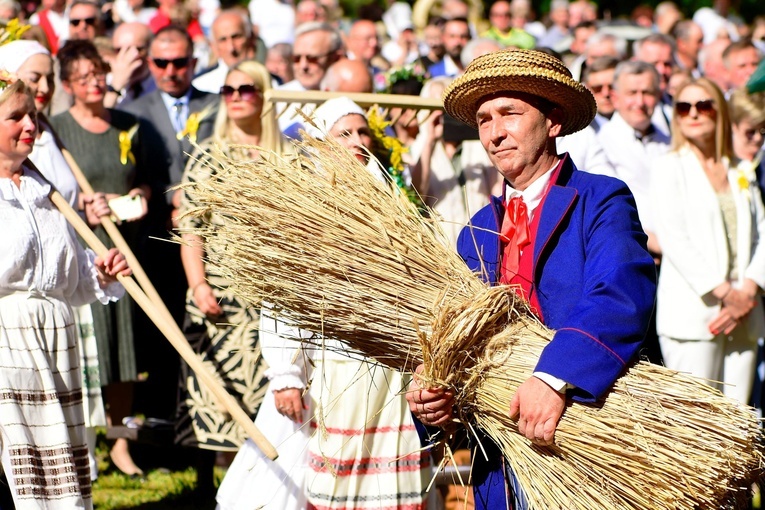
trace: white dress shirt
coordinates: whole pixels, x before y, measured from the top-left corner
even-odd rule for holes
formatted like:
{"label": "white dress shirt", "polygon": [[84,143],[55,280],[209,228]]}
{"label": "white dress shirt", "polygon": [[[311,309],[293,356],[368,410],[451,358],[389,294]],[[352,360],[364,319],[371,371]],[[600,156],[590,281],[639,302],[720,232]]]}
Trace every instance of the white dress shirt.
{"label": "white dress shirt", "polygon": [[654,231],[653,221],[650,204],[650,186],[652,167],[655,160],[668,152],[670,140],[668,136],[652,125],[650,133],[642,136],[623,119],[618,112],[615,112],[610,122],[603,126],[598,134],[598,138],[614,171],[613,177],[620,179],[628,185],[635,199],[640,220],[644,230],[650,232]]}

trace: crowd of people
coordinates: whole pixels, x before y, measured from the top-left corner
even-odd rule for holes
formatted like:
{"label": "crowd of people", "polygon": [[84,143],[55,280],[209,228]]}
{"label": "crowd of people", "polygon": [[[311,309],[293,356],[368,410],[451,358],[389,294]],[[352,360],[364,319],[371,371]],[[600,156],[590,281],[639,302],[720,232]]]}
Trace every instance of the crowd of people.
{"label": "crowd of people", "polygon": [[[628,360],[637,355],[707,380],[729,396],[760,408],[765,320],[761,298],[765,282],[765,163],[761,162],[765,132],[765,19],[746,20],[707,8],[685,13],[671,1],[635,10],[631,19],[609,22],[593,1],[554,0],[538,18],[529,0],[498,0],[489,4],[447,0],[432,8],[395,1],[383,8],[364,6],[351,20],[335,0],[250,0],[248,9],[206,1],[159,0],[154,8],[139,0],[45,0],[39,5],[0,0],[0,16],[14,35],[0,47],[0,68],[19,79],[3,83],[0,105],[0,215],[11,219],[12,251],[0,255],[0,359],[11,368],[0,381],[0,408],[2,463],[16,508],[42,508],[66,490],[74,508],[90,508],[96,426],[140,425],[137,414],[174,424],[175,443],[192,451],[201,496],[214,498],[213,466],[239,451],[217,497],[221,508],[423,508],[431,463],[414,432],[449,421],[451,394],[435,387],[407,394],[414,422],[402,395],[410,381],[399,374],[339,355],[298,357],[283,345],[305,334],[277,321],[261,303],[243,303],[206,258],[217,249],[188,231],[226,221],[214,212],[196,217],[196,197],[176,185],[212,178],[225,157],[242,161],[293,154],[292,141],[305,135],[336,138],[379,178],[407,189],[434,213],[450,242],[477,271],[494,266],[488,282],[518,285],[548,326],[589,331],[586,317],[605,309],[623,326],[609,330],[603,342],[617,353],[609,362],[597,357],[592,370],[608,372],[595,382],[554,365],[580,353],[559,347],[514,399],[521,433],[540,444],[550,444],[567,393],[586,401],[598,398]],[[287,450],[277,465],[269,465],[133,301],[116,290],[115,275],[131,272],[115,249],[103,261],[84,251],[45,198],[47,178],[111,249],[114,245],[100,223],[112,217],[191,345],[251,417]],[[378,149],[366,111],[347,98],[316,104],[269,104],[266,95],[270,91],[396,94],[445,99],[445,112],[390,108],[387,133],[403,146],[400,168]],[[534,212],[566,202],[556,189],[575,189],[583,198],[568,213],[575,218],[537,268],[536,233],[552,220]],[[115,468],[131,476],[143,475],[124,437],[113,442],[109,456]],[[510,69],[554,73],[555,87],[520,85]],[[515,477],[491,461],[477,470],[476,485],[496,487],[494,476]],[[39,436],[33,414],[25,413],[30,398],[39,399],[43,419],[60,426]],[[475,214],[494,237],[468,238],[464,227]],[[518,230],[503,218],[527,214],[532,236],[517,240]],[[602,275],[603,280],[557,274],[555,260],[569,268]],[[487,61],[506,72],[505,80],[480,74]],[[476,504],[491,509],[496,493],[478,491]],[[54,446],[66,452],[67,460],[48,464]],[[44,361],[18,358],[25,349],[44,353]],[[22,377],[24,369],[44,373],[39,384]],[[81,172],[94,188],[87,194],[74,176]],[[316,409],[330,435],[316,435]],[[476,247],[499,245],[495,261]],[[553,340],[589,349],[580,337]],[[75,475],[73,480],[48,476],[55,468]],[[541,415],[527,411],[530,402],[543,402]],[[653,313],[654,275],[659,276]]]}

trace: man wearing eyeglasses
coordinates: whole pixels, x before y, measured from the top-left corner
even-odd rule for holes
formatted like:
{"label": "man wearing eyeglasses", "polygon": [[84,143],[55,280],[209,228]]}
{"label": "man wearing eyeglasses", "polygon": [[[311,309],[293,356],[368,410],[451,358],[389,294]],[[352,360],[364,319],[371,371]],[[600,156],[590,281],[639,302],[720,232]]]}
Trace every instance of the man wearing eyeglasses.
{"label": "man wearing eyeglasses", "polygon": [[117,105],[119,109],[123,109],[131,102],[157,89],[154,79],[149,70],[148,61],[148,54],[151,35],[150,29],[145,24],[137,22],[121,23],[115,30],[112,37],[112,43],[116,55],[111,64],[111,75],[105,98],[105,106],[110,107]]}
{"label": "man wearing eyeglasses", "polygon": [[[158,89],[125,106],[125,110],[142,119],[141,129],[153,167],[147,170],[154,191],[144,237],[144,268],[176,321],[181,324],[184,314],[185,293],[187,286],[183,272],[178,244],[166,242],[176,219],[180,196],[169,189],[180,182],[189,155],[193,150],[189,138],[193,136],[200,141],[211,136],[219,96],[202,92],[192,87],[191,83],[195,61],[192,55],[192,40],[185,29],[174,24],[158,30],[149,48],[149,68]],[[146,393],[144,412],[150,416],[168,419],[172,417],[175,407],[175,395],[179,366],[178,355],[152,326],[146,325],[147,334],[137,340],[137,351],[149,353],[139,358],[140,370],[149,372],[151,376],[143,389]]]}
{"label": "man wearing eyeglasses", "polygon": [[229,69],[240,61],[255,59],[261,63],[265,62],[266,48],[263,42],[252,31],[252,27],[245,11],[232,9],[221,12],[216,18],[212,25],[212,31],[211,46],[218,59],[215,65],[201,72],[192,82],[194,87],[200,90],[213,93],[217,93],[223,85]]}
{"label": "man wearing eyeglasses", "polygon": [[582,82],[593,94],[596,100],[598,111],[591,125],[598,132],[612,117],[615,110],[612,98],[615,69],[619,62],[617,58],[605,56],[595,59],[590,66],[585,67],[582,76]]}
{"label": "man wearing eyeglasses", "polygon": [[69,39],[74,40],[87,40],[92,41],[97,36],[103,34],[102,26],[100,17],[101,13],[99,6],[95,3],[87,0],[78,0],[72,4],[69,14]]}
{"label": "man wearing eyeglasses", "polygon": [[[329,67],[343,56],[342,49],[342,40],[339,33],[332,26],[322,22],[310,22],[300,25],[296,31],[295,41],[293,45],[293,70],[295,79],[279,87],[282,90],[298,91],[319,90],[322,81]],[[286,112],[279,117],[279,123],[281,131],[290,137],[297,138],[302,119],[296,112],[298,105],[291,104]],[[316,105],[303,105],[302,109],[306,114],[313,110]],[[285,103],[279,103],[276,110],[281,111],[288,107]]]}
{"label": "man wearing eyeglasses", "polygon": [[648,237],[648,249],[656,256],[661,252],[653,234],[652,219],[648,208],[651,166],[653,159],[668,152],[670,139],[652,121],[654,110],[659,102],[660,94],[659,75],[654,66],[642,61],[624,61],[617,66],[614,75],[614,85],[612,96],[615,112],[610,121],[601,128],[598,134],[598,138],[614,171],[614,176],[625,182],[629,187],[635,198],[641,223]]}

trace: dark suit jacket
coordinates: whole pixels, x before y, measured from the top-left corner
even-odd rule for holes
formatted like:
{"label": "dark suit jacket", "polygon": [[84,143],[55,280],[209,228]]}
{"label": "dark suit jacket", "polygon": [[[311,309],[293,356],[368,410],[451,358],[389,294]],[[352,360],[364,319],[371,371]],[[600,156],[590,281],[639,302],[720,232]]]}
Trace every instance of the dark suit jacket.
{"label": "dark suit jacket", "polygon": [[[152,165],[150,172],[154,194],[165,195],[168,204],[172,196],[166,192],[169,187],[180,183],[189,156],[194,150],[187,136],[179,140],[159,91],[156,90],[126,105],[124,110],[134,114],[143,121],[142,127]],[[216,106],[220,96],[192,89],[189,105],[189,113],[201,112],[209,105],[213,105],[213,110],[201,121],[196,140],[201,141],[212,135],[214,122],[217,111]]]}

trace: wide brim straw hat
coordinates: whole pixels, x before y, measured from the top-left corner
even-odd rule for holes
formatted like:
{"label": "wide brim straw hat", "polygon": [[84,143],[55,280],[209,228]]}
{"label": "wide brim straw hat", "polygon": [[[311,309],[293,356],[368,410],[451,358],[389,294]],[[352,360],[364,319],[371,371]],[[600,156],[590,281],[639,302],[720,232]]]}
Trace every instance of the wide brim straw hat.
{"label": "wide brim straw hat", "polygon": [[593,95],[585,86],[573,79],[571,73],[560,59],[543,52],[534,50],[513,50],[507,49],[490,53],[476,58],[466,69],[463,75],[457,78],[444,92],[444,108],[449,115],[477,129],[476,114],[481,99],[506,92],[524,93],[541,98],[561,108],[565,114],[560,136],[565,136],[583,129],[591,123],[597,111],[597,105]]}

